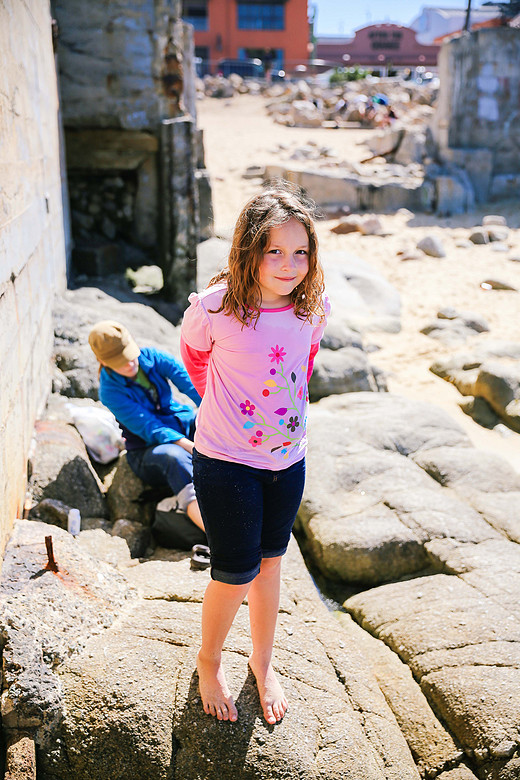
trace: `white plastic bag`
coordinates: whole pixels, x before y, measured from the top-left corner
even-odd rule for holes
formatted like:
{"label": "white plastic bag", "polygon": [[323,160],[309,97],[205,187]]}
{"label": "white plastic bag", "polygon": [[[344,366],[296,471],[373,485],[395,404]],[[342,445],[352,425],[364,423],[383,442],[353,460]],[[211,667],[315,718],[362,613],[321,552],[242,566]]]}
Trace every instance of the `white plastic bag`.
{"label": "white plastic bag", "polygon": [[99,406],[81,406],[68,403],[67,407],[73,419],[74,425],[78,430],[86,446],[89,455],[97,462],[104,464],[116,459],[125,445],[121,430],[114,415],[107,409]]}

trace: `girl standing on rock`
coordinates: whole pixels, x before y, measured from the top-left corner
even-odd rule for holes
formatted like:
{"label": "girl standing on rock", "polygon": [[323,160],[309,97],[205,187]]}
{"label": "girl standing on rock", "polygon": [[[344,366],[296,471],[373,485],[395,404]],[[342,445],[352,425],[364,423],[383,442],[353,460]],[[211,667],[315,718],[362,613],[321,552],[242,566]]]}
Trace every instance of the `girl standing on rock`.
{"label": "girl standing on rock", "polygon": [[203,398],[199,413],[193,455],[195,488],[211,550],[211,579],[205,594],[202,612],[202,643],[197,660],[200,692],[205,712],[223,720],[236,721],[237,710],[229,690],[221,662],[223,644],[237,612],[247,593],[253,650],[248,663],[255,676],[266,721],[272,725],[283,718],[288,704],[271,663],[280,591],[281,556],[285,553],[303,491],[305,472],[307,386],[330,306],[324,296],[323,273],[317,257],[317,238],[309,205],[288,185],[271,186],[248,202],[237,220],[227,268],[213,278],[204,293],[191,295],[182,326],[181,354],[194,385]]}

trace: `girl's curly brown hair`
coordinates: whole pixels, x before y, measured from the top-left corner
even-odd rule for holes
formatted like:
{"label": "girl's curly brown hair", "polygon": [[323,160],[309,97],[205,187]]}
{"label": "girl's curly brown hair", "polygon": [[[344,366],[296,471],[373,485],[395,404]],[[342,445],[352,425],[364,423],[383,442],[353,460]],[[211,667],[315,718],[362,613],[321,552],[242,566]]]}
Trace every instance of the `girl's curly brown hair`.
{"label": "girl's curly brown hair", "polygon": [[309,239],[308,273],[290,295],[296,317],[311,322],[314,315],[324,318],[323,300],[324,284],[322,268],[318,258],[318,243],[314,223],[314,204],[306,198],[299,189],[287,182],[281,180],[268,183],[265,189],[246,204],[239,216],[235,228],[227,267],[215,275],[210,281],[208,286],[223,282],[228,285],[220,307],[216,312],[224,311],[228,315],[233,315],[245,326],[255,325],[260,314],[261,292],[258,280],[259,267],[270,238],[270,231],[294,218],[305,227]]}

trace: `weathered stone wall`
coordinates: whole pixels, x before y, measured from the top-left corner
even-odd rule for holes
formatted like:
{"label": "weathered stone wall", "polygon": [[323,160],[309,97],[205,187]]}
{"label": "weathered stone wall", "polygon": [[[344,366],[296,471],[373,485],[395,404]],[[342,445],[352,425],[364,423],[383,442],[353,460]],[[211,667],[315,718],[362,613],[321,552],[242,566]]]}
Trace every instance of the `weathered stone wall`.
{"label": "weathered stone wall", "polygon": [[[432,126],[433,135],[443,158],[467,168],[472,166],[471,156],[481,152],[480,161],[487,169],[488,182],[481,180],[478,184],[477,200],[482,200],[488,195],[514,195],[520,188],[520,30],[507,27],[480,30],[451,40],[442,47],[439,57],[440,90],[437,109]],[[469,158],[465,166],[465,156]]]}
{"label": "weathered stone wall", "polygon": [[[168,261],[161,249],[166,243],[164,232],[171,238],[174,225],[191,210],[191,201],[179,216],[166,214],[160,188],[164,162],[160,145],[161,124],[180,116],[189,116],[196,122],[194,51],[192,28],[181,20],[181,0],[91,0],[52,0],[59,31],[58,53],[71,199],[72,224],[76,245],[73,260],[75,271],[101,275],[152,262],[166,266]],[[193,151],[182,162],[183,170],[193,165]],[[188,274],[192,288],[195,282],[194,272]]]}
{"label": "weathered stone wall", "polygon": [[54,294],[66,286],[66,261],[60,169],[57,84],[51,32],[51,17],[48,0],[32,0],[31,4],[10,0],[0,2],[0,391],[0,552],[3,550],[15,517],[21,510],[25,493],[26,465],[35,417],[50,387],[51,357],[53,334],[51,315]]}
{"label": "weathered stone wall", "polygon": [[184,26],[181,20],[180,0],[111,0],[107,2],[86,2],[82,0],[52,0],[53,12],[58,22],[59,34],[59,68],[62,75],[61,86],[65,127],[92,127],[150,131],[157,127],[161,119],[177,115],[182,93],[182,62],[178,53],[183,49]]}

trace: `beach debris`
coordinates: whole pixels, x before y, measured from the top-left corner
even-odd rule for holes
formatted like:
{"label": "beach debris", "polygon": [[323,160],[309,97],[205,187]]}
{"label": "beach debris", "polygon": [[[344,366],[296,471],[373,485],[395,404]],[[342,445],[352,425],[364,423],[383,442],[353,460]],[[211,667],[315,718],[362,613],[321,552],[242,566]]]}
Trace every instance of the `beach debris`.
{"label": "beach debris", "polygon": [[506,227],[490,227],[487,229],[489,240],[492,242],[503,242],[507,240],[509,236],[509,229]]}
{"label": "beach debris", "polygon": [[245,171],[242,175],[242,178],[247,179],[251,179],[259,177],[264,177],[265,173],[265,166],[259,165],[252,165],[247,167]]}
{"label": "beach debris", "polygon": [[482,224],[485,226],[490,225],[494,225],[507,226],[507,222],[505,217],[501,215],[487,215],[483,217]]}
{"label": "beach debris", "polygon": [[421,253],[413,249],[407,249],[405,250],[401,250],[397,252],[397,256],[400,257],[401,261],[417,260],[423,257],[423,253]]}
{"label": "beach debris", "polygon": [[384,229],[381,220],[375,214],[363,216],[355,214],[341,218],[337,224],[331,228],[331,232],[338,234],[346,234],[354,232],[359,232],[365,235],[384,235]]}
{"label": "beach debris", "polygon": [[487,279],[481,282],[480,287],[485,290],[491,290],[518,291],[518,289],[507,282],[497,279]]}
{"label": "beach debris", "polygon": [[360,222],[359,231],[364,235],[380,235],[384,234],[384,229],[381,221],[379,217],[373,214],[367,216]]}
{"label": "beach debris", "polygon": [[469,239],[473,244],[480,245],[486,244],[490,242],[488,231],[480,227],[473,230],[470,235]]}
{"label": "beach debris", "polygon": [[423,251],[427,255],[439,258],[446,256],[446,251],[440,237],[429,235],[420,240],[417,244],[417,248]]}
{"label": "beach debris", "polygon": [[471,312],[459,312],[452,307],[448,307],[438,311],[436,320],[422,328],[420,332],[432,338],[437,339],[446,343],[452,343],[456,341],[464,341],[469,337],[480,333],[489,331],[490,328],[486,320],[478,314]]}
{"label": "beach debris", "polygon": [[344,217],[342,217],[336,225],[331,228],[331,232],[338,234],[346,234],[354,232],[360,232],[360,224],[362,219],[360,215],[355,214]]}

